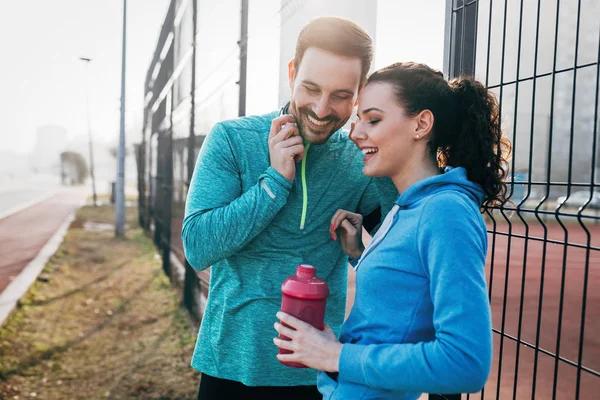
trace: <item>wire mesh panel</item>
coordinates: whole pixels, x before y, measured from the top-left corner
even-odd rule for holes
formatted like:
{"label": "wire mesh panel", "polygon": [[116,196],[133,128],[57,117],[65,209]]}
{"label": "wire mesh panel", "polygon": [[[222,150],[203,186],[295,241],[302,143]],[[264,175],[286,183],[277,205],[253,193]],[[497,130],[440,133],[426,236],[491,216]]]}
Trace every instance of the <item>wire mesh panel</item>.
{"label": "wire mesh panel", "polygon": [[173,24],[174,34],[173,44],[174,52],[174,67],[171,79],[173,83],[172,140],[172,160],[173,166],[172,173],[173,189],[172,196],[170,230],[171,228],[170,243],[171,250],[183,265],[186,261],[181,236],[185,202],[189,183],[188,179],[191,171],[189,171],[190,137],[193,136],[192,123],[193,104],[194,54],[194,15],[196,7],[196,2],[192,0],[177,0],[175,19]]}
{"label": "wire mesh panel", "polygon": [[[139,171],[147,170],[147,177],[143,176],[139,185],[140,193],[147,191],[148,201],[140,201],[140,219],[146,222],[145,228],[153,230],[155,244],[162,251],[163,269],[171,277],[172,264],[176,261],[171,255],[175,256],[182,265],[186,268],[184,280],[184,302],[194,317],[200,317],[204,307],[207,286],[200,288],[198,278],[185,259],[181,234],[186,195],[196,159],[204,137],[196,135],[196,103],[204,98],[197,93],[197,52],[199,41],[209,45],[214,42],[209,34],[215,32],[209,30],[202,36],[197,35],[198,16],[207,17],[206,7],[218,8],[223,12],[223,5],[199,0],[171,0],[146,77],[143,139],[140,154],[145,154],[145,165]],[[214,61],[209,51],[200,54],[203,68]],[[231,53],[227,60],[236,65],[235,54]],[[229,6],[237,3],[233,0],[228,0]],[[234,78],[229,86],[237,84]],[[225,25],[220,28],[232,30]],[[176,279],[181,278],[178,270]],[[229,11],[236,11],[234,6]],[[199,4],[203,6],[200,13]]]}
{"label": "wire mesh panel", "polygon": [[220,1],[198,0],[197,8],[197,17],[196,50],[197,54],[195,90],[195,111],[196,115],[194,129],[196,136],[206,136],[215,123],[224,120],[236,118],[238,114],[239,96],[240,52],[241,0],[224,0]]}
{"label": "wire mesh panel", "polygon": [[446,72],[451,76],[474,75],[492,89],[500,101],[502,129],[513,145],[508,182],[511,199],[500,207],[485,209],[489,235],[489,247],[487,273],[494,332],[494,357],[492,372],[482,393],[462,397],[477,399],[597,399],[600,384],[600,291],[594,290],[600,283],[600,190],[598,186],[600,168],[598,130],[599,114],[600,4],[599,0],[490,0],[460,1],[448,1],[449,38],[446,42]]}

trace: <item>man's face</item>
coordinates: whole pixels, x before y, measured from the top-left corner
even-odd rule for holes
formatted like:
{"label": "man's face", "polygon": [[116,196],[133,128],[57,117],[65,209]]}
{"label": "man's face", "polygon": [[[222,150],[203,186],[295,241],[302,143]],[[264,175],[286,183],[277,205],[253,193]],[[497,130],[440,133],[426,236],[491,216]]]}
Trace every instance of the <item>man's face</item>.
{"label": "man's face", "polygon": [[305,52],[297,71],[291,62],[289,70],[289,80],[291,91],[290,111],[295,117],[299,132],[305,142],[313,144],[324,144],[332,134],[343,126],[351,116],[356,101],[360,83],[362,64],[360,58],[340,56],[317,48],[308,48]]}

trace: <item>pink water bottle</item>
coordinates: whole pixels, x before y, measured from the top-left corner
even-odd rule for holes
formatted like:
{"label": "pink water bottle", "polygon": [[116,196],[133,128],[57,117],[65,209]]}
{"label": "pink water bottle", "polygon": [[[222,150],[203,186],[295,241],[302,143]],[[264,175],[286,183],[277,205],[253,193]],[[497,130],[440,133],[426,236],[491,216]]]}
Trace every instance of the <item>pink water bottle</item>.
{"label": "pink water bottle", "polygon": [[[329,290],[326,282],[316,277],[316,268],[310,265],[302,264],[297,267],[296,274],[288,277],[284,282],[282,286],[282,303],[281,310],[301,320],[310,324],[320,330],[324,330],[324,320],[326,305],[326,300],[329,294]],[[289,367],[301,368],[306,368],[304,364],[293,362],[281,362]],[[290,354],[292,351],[279,348],[279,354]],[[291,340],[287,337],[280,334],[280,338],[284,340]]]}

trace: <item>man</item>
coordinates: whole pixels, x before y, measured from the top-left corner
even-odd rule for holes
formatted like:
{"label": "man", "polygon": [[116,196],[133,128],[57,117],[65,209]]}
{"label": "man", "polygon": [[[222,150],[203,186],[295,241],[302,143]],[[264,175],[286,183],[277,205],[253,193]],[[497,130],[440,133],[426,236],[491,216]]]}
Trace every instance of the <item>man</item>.
{"label": "man", "polygon": [[280,112],[217,123],[205,140],[198,159],[188,196],[182,236],[187,259],[195,269],[202,270],[212,266],[209,297],[191,366],[203,372],[198,398],[258,398],[265,399],[322,398],[316,389],[316,375],[314,370],[285,367],[276,358],[277,349],[273,344],[275,315],[281,304],[281,284],[301,262],[316,266],[318,276],[326,280],[330,289],[325,322],[338,332],[344,317],[347,279],[347,260],[339,245],[330,234],[329,223],[336,210],[341,208],[367,215],[381,205],[385,214],[398,194],[387,181],[384,205],[381,199],[384,194],[376,182],[362,174],[363,155],[340,128],[348,121],[370,66],[373,52],[372,41],[366,32],[348,20],[329,17],[314,20],[303,29],[298,38],[295,57],[289,64],[290,104]]}

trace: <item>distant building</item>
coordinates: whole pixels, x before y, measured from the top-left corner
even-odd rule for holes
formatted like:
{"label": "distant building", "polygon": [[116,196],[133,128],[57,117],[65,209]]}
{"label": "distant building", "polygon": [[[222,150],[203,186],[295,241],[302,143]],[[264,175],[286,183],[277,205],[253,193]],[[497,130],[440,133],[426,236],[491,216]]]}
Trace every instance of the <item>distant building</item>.
{"label": "distant building", "polygon": [[[539,32],[536,32],[538,13],[538,1],[523,1],[522,20],[520,25],[520,7],[508,7],[506,19],[500,17],[503,13],[504,2],[492,2],[492,26],[489,28],[490,2],[479,2],[477,21],[473,19],[476,14],[467,14],[467,31],[477,28],[477,41],[475,51],[475,75],[501,97],[502,111],[501,119],[504,132],[513,143],[513,153],[515,181],[551,182],[557,185],[548,186],[551,200],[565,193],[567,181],[583,185],[591,185],[591,173],[595,168],[597,185],[600,172],[600,157],[596,156],[592,166],[593,155],[600,151],[600,140],[593,146],[595,120],[597,59],[598,53],[598,4],[596,0],[582,0],[578,17],[578,2],[570,0],[561,2],[557,21],[556,2],[541,2],[539,13]],[[534,185],[530,196],[537,199],[546,193],[546,185]],[[526,193],[526,188],[515,188],[514,200],[520,200]],[[535,100],[533,95],[535,73]]]}
{"label": "distant building", "polygon": [[67,141],[68,131],[63,127],[55,125],[45,125],[37,128],[36,135],[36,141],[29,160],[30,167],[41,172],[57,172],[60,164],[60,155],[65,148]]}

